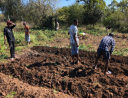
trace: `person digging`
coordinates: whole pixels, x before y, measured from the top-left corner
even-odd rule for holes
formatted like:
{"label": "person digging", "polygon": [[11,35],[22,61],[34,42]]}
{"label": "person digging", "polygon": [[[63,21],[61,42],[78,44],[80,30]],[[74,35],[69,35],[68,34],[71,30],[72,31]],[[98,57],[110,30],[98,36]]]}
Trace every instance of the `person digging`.
{"label": "person digging", "polygon": [[97,69],[97,64],[100,57],[103,56],[103,57],[105,61],[105,67],[104,74],[111,74],[110,70],[109,72],[108,69],[109,61],[112,53],[115,47],[114,33],[113,35],[113,33],[109,33],[109,35],[104,37],[101,41],[99,46],[97,50],[97,56],[95,61],[95,65],[92,67],[95,69]]}

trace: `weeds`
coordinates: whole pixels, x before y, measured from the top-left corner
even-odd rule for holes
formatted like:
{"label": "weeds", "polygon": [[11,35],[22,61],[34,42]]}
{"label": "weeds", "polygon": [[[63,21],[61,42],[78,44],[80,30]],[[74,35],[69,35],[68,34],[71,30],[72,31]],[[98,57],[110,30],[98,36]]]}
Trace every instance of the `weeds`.
{"label": "weeds", "polygon": [[85,32],[89,34],[91,34],[96,36],[100,36],[105,34],[111,31],[107,31],[106,28],[101,25],[93,25],[95,26],[91,25],[87,25],[83,27],[79,27],[79,31],[81,32]]}
{"label": "weeds", "polygon": [[10,76],[8,77],[12,79],[14,77],[12,75],[8,75]]}
{"label": "weeds", "polygon": [[[41,46],[45,45],[50,46],[46,44],[48,43],[47,42],[54,40],[56,37],[57,36],[63,36],[63,37],[67,34],[63,34],[64,31],[58,31],[44,30],[45,31],[40,30],[36,30],[32,29],[31,28],[30,33],[31,45],[30,43],[29,47],[25,41],[25,34],[23,29],[23,25],[22,27],[20,23],[19,22],[20,27],[16,27],[14,30],[14,35],[16,40],[15,44],[17,53],[18,52],[21,51],[26,48],[39,45],[43,45]],[[1,36],[0,43],[0,60],[7,59],[8,55],[10,55],[9,50],[8,43],[6,47],[4,44],[4,37],[3,32],[2,32],[5,26],[5,23],[3,26],[3,23],[0,29],[0,38]]]}
{"label": "weeds", "polygon": [[93,46],[89,44],[90,45],[85,46],[87,45],[81,44],[80,43],[79,49],[85,50],[88,51],[94,51],[94,50]]}
{"label": "weeds", "polygon": [[[55,37],[60,38],[69,38],[68,31],[67,27],[65,30],[52,31],[50,30],[41,30],[37,29],[39,30],[32,29],[30,30],[30,34],[31,44],[28,46],[26,42],[25,41],[25,35],[23,27],[21,23],[18,23],[17,27],[14,30],[14,34],[16,41],[16,51],[18,52],[29,47],[36,46],[38,45],[39,46],[49,46],[51,45],[47,44],[50,40],[52,43],[52,41],[57,38]],[[94,26],[90,25],[86,25],[88,26],[83,26],[79,27],[79,32],[85,32],[96,36],[105,35],[103,34],[107,35],[105,34],[111,31],[107,31],[102,25],[96,25]],[[0,31],[0,60],[7,59],[10,54],[9,51],[10,53],[8,45],[4,45],[4,41],[3,30],[6,24],[4,23],[0,23],[1,24]],[[116,49],[113,54],[118,55],[124,56],[128,55],[128,48],[124,48],[126,49]],[[79,48],[83,50],[90,51],[95,51],[95,47],[94,49],[93,45],[89,44],[87,45],[81,44]],[[70,46],[66,46],[64,47],[70,48]],[[126,45],[126,43],[123,43],[123,45]],[[59,46],[55,46],[56,48]]]}
{"label": "weeds", "polygon": [[112,53],[115,55],[126,56],[128,55],[128,48],[125,48],[120,50],[116,50]]}
{"label": "weeds", "polygon": [[53,89],[53,93],[56,94],[59,92],[55,89]]}
{"label": "weeds", "polygon": [[12,92],[10,93],[6,96],[4,97],[7,98],[14,98],[14,97],[16,94],[16,92]]}

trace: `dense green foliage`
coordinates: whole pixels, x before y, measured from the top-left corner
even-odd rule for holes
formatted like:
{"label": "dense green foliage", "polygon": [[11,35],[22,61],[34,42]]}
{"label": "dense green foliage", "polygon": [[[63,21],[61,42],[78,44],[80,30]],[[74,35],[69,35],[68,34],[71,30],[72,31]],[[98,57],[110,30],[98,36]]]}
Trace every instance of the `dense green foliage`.
{"label": "dense green foliage", "polygon": [[15,21],[26,21],[34,24],[34,26],[41,27],[41,25],[45,23],[45,18],[46,20],[49,16],[53,16],[54,10],[53,11],[54,7],[54,6],[56,2],[56,0],[29,0],[29,2],[25,3],[24,4],[24,0],[0,0],[0,9],[3,13],[5,17],[6,21],[8,19]]}
{"label": "dense green foliage", "polygon": [[[61,8],[56,9],[57,0],[30,0],[26,3],[24,3],[24,0],[0,0],[0,9],[3,13],[5,17],[6,21],[8,19],[10,19],[14,21],[26,21],[32,24],[36,27],[43,28],[47,28],[54,29],[55,24],[55,20],[58,20],[61,26],[66,26],[72,23],[72,20],[77,18],[78,19],[80,24],[83,25],[85,24],[88,25],[90,24],[94,26],[94,25],[98,23],[103,24],[106,28],[110,28],[119,32],[126,33],[128,33],[128,22],[127,24],[128,18],[128,0],[122,0],[119,2],[115,1],[117,0],[112,0],[111,4],[107,5],[106,6],[105,0],[76,0],[76,4],[69,6]],[[0,17],[1,19],[1,15]]]}
{"label": "dense green foliage", "polygon": [[84,17],[85,24],[96,24],[96,22],[97,22],[101,19],[104,14],[104,10],[106,6],[105,2],[103,1],[105,0],[77,0],[79,1],[83,1],[84,3],[85,12],[84,13],[85,19]]}
{"label": "dense green foliage", "polygon": [[84,11],[84,6],[82,5],[80,5],[77,3],[73,5],[68,7],[65,7],[58,9],[57,14],[58,18],[61,23],[67,24],[71,24],[73,19],[78,19],[80,24],[82,24],[84,19],[84,13],[83,15]]}
{"label": "dense green foliage", "polygon": [[104,18],[103,24],[107,27],[109,27],[113,29],[113,30],[117,30],[119,32],[123,32],[121,33],[125,32],[123,33],[128,33],[128,22],[127,24],[128,18],[128,1],[127,0],[123,0],[119,3],[115,1],[117,0],[113,0],[112,2],[106,10],[106,13],[104,14],[106,14]]}

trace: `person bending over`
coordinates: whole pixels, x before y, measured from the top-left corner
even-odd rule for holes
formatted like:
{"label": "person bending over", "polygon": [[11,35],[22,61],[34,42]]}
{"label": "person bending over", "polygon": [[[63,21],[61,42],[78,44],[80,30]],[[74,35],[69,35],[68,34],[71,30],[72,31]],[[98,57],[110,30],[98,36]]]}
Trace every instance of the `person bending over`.
{"label": "person bending over", "polygon": [[96,69],[97,67],[98,60],[102,54],[102,56],[103,56],[106,63],[105,66],[104,74],[110,74],[108,70],[108,68],[109,60],[114,49],[115,45],[114,34],[113,33],[109,33],[109,35],[104,37],[101,41],[98,49],[97,50],[97,56],[95,62],[94,68]]}

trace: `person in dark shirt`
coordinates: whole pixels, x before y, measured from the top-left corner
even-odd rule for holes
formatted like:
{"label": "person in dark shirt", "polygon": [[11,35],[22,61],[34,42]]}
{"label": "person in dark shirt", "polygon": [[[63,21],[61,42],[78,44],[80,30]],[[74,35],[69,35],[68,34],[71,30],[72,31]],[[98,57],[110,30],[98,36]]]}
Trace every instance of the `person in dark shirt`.
{"label": "person in dark shirt", "polygon": [[6,38],[9,45],[10,49],[11,60],[13,61],[15,57],[15,38],[13,33],[13,29],[16,25],[16,24],[9,20],[7,21],[7,25],[4,29],[4,44],[6,44]]}
{"label": "person in dark shirt", "polygon": [[106,62],[104,73],[105,74],[111,74],[110,70],[109,72],[108,69],[108,65],[110,57],[114,49],[115,45],[114,34],[113,33],[109,33],[109,35],[104,37],[101,41],[99,47],[97,51],[97,55],[94,67],[96,70],[97,66],[98,60],[102,54],[104,58],[104,59]]}

